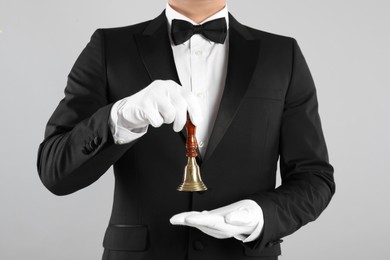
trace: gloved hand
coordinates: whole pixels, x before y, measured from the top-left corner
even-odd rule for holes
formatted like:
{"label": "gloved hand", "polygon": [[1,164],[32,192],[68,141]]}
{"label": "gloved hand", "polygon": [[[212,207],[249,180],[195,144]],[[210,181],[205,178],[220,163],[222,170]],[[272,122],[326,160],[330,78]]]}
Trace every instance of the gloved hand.
{"label": "gloved hand", "polygon": [[198,125],[202,120],[201,108],[196,97],[191,92],[187,91],[175,82],[171,80],[155,80],[150,85],[138,92],[115,103],[111,110],[110,120],[109,124],[115,140],[126,140],[119,143],[128,142],[128,138],[129,132],[137,133],[145,133],[149,124],[155,127],[160,127],[163,123],[168,124],[173,123],[173,129],[177,132],[181,131],[185,124],[188,110],[191,120],[194,125]]}
{"label": "gloved hand", "polygon": [[170,220],[171,224],[176,225],[184,225],[196,228],[209,235],[216,238],[223,239],[233,237],[244,242],[249,242],[255,240],[260,235],[264,222],[262,209],[257,203],[252,200],[246,199],[248,200],[242,200],[237,202],[214,210],[198,212],[196,211],[181,213],[173,216]]}

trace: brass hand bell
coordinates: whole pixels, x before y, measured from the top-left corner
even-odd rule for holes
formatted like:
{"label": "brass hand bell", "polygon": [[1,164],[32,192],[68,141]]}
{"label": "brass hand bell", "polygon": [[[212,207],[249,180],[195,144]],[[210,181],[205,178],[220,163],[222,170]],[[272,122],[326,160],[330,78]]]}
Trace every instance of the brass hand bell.
{"label": "brass hand bell", "polygon": [[192,123],[190,119],[188,113],[187,116],[186,129],[187,133],[186,146],[186,151],[187,149],[186,155],[188,159],[187,166],[185,166],[183,180],[182,184],[178,186],[177,191],[185,191],[189,192],[202,191],[207,190],[207,188],[201,179],[199,166],[197,165],[196,158],[198,154],[197,151],[197,146],[198,148],[196,137],[196,127]]}

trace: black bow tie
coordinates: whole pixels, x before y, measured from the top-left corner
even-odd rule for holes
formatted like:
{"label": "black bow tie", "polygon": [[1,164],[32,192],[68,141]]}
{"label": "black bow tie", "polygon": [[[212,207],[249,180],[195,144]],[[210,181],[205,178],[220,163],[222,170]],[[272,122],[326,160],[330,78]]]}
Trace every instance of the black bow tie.
{"label": "black bow tie", "polygon": [[175,45],[183,43],[189,39],[195,34],[202,34],[203,36],[211,41],[218,43],[224,43],[227,33],[227,27],[225,18],[220,18],[205,23],[201,25],[194,25],[184,20],[172,19],[171,32],[172,39]]}

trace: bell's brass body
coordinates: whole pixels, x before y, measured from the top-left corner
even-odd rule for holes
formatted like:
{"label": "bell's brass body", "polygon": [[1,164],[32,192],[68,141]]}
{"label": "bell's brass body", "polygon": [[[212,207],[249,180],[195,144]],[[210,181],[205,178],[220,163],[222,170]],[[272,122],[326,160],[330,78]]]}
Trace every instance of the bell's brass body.
{"label": "bell's brass body", "polygon": [[182,184],[178,186],[177,190],[190,192],[201,191],[207,190],[207,188],[201,179],[199,166],[197,165],[196,158],[198,155],[197,151],[196,128],[192,123],[188,114],[187,113],[186,131],[187,129],[186,147],[187,153],[186,151],[186,156],[188,159],[187,165],[184,170],[184,175]]}
{"label": "bell's brass body", "polygon": [[201,179],[199,167],[196,162],[195,157],[188,157],[188,161],[187,165],[184,170],[183,182],[182,184],[178,186],[177,190],[182,191],[194,192],[195,191],[202,191],[207,190],[207,188]]}

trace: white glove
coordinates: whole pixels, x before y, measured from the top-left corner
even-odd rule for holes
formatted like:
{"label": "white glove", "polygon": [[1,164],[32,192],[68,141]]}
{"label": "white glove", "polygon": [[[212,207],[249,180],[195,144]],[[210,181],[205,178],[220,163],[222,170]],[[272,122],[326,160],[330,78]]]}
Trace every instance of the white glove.
{"label": "white glove", "polygon": [[214,210],[198,212],[196,211],[181,213],[173,216],[170,220],[171,224],[176,225],[184,225],[196,228],[211,236],[219,239],[223,239],[233,237],[244,242],[249,242],[258,238],[262,230],[264,222],[262,209],[255,201],[247,199],[248,200],[242,200],[237,202]]}
{"label": "white glove", "polygon": [[120,144],[127,143],[146,133],[149,124],[155,127],[160,127],[163,123],[168,124],[173,123],[173,129],[177,132],[181,131],[186,122],[187,114],[187,110],[193,124],[197,125],[202,121],[201,108],[197,99],[191,92],[187,91],[175,82],[171,80],[155,80],[150,85],[138,92],[130,96],[120,100],[112,106],[109,123],[115,142]]}

